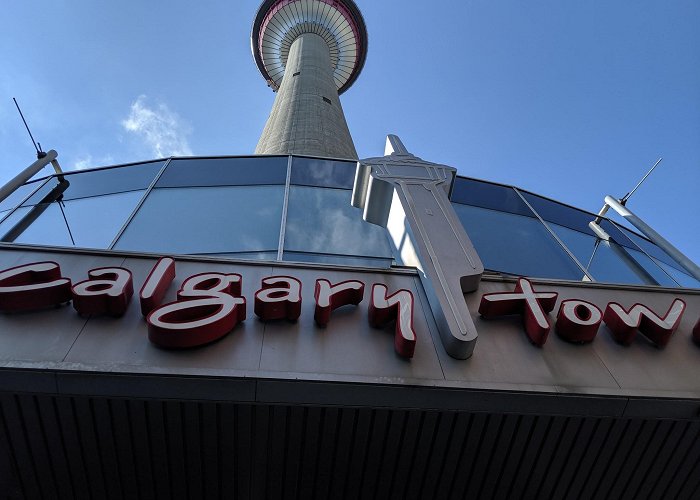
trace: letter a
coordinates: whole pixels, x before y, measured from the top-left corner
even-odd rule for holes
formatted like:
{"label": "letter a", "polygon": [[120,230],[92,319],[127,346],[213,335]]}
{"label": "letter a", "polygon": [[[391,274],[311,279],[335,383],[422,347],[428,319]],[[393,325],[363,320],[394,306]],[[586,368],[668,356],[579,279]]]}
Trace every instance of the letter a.
{"label": "letter a", "polygon": [[78,314],[85,316],[106,314],[111,316],[118,317],[124,314],[133,295],[133,285],[131,272],[123,267],[93,269],[88,272],[89,279],[75,284],[72,289],[73,305]]}
{"label": "letter a", "polygon": [[275,276],[262,279],[262,288],[255,294],[254,313],[264,321],[286,319],[290,321],[294,321],[298,319],[301,313],[301,307],[302,303],[301,292],[302,285],[300,281],[295,278],[286,276]]}

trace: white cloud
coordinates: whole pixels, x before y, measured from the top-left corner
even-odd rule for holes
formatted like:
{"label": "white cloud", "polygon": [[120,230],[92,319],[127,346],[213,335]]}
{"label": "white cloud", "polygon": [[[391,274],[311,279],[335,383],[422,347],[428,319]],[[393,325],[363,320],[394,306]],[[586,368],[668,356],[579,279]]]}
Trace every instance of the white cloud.
{"label": "white cloud", "polygon": [[74,170],[83,170],[89,168],[101,166],[108,166],[114,163],[114,158],[110,155],[104,156],[100,158],[94,159],[91,154],[85,154],[87,155],[80,156],[75,159],[73,163]]}
{"label": "white cloud", "polygon": [[156,157],[179,156],[188,156],[193,154],[186,137],[191,133],[191,127],[184,121],[164,103],[160,103],[153,107],[148,107],[146,95],[141,95],[131,104],[129,117],[121,122],[125,130],[140,136]]}
{"label": "white cloud", "polygon": [[88,154],[88,155],[85,156],[76,160],[74,166],[75,170],[81,170],[92,167],[93,161],[92,156]]}

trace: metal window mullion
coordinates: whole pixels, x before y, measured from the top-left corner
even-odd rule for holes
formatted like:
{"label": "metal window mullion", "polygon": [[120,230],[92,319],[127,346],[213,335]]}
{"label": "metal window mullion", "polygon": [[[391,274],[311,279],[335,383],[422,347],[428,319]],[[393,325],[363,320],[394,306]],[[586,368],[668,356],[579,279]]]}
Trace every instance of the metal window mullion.
{"label": "metal window mullion", "polygon": [[579,261],[564,243],[540,215],[531,205],[520,192],[517,188],[513,187],[512,188],[521,199],[548,231],[555,240],[575,263],[585,275],[590,280],[594,282],[596,281],[588,271]]}
{"label": "metal window mullion", "polygon": [[288,155],[287,173],[286,177],[282,211],[278,248],[277,261],[282,261],[283,256],[284,242],[285,237],[288,207],[290,187],[292,162],[292,155]]}
{"label": "metal window mullion", "polygon": [[158,181],[174,157],[168,158],[163,166],[146,189],[144,194],[141,199],[117,233],[117,234],[108,247],[109,250],[112,250],[128,226],[132,221],[136,214],[140,209]]}
{"label": "metal window mullion", "polygon": [[2,223],[16,211],[32,196],[52,179],[56,176],[51,175],[42,182],[37,183],[38,187],[32,191],[24,198],[13,208],[8,211],[8,214],[0,219],[0,224]]}

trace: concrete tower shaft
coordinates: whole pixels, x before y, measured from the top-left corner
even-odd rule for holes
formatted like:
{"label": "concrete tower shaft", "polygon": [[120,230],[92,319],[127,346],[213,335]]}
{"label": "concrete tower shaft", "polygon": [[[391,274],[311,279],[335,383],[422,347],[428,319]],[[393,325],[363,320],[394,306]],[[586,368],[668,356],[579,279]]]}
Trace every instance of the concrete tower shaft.
{"label": "concrete tower shaft", "polygon": [[357,155],[338,96],[351,86],[361,71],[366,56],[367,42],[366,28],[360,12],[352,0],[264,0],[254,21],[251,39],[253,55],[261,73],[270,87],[278,92],[271,112],[256,149],[256,154],[299,154],[356,159]]}
{"label": "concrete tower shaft", "polygon": [[316,156],[357,159],[357,154],[347,125],[333,78],[329,47],[325,40],[315,33],[304,33],[295,39],[291,45],[284,75],[271,112],[256,149],[255,154],[306,154]]}

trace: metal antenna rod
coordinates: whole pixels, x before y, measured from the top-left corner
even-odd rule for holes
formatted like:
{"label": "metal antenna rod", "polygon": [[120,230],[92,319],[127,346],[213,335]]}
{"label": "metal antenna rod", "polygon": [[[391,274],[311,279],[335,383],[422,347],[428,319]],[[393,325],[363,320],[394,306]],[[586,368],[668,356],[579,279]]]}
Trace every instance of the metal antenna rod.
{"label": "metal antenna rod", "polygon": [[23,122],[28,133],[32,141],[37,153],[37,157],[41,157],[41,156],[43,152],[39,146],[38,148],[36,141],[35,141],[26,121],[24,116],[16,100],[13,96],[13,100],[15,104]]}
{"label": "metal antenna rod", "polygon": [[628,200],[641,185],[649,176],[660,163],[663,160],[660,157],[657,161],[647,173],[643,177],[632,190],[623,197],[619,202],[624,206]]}

